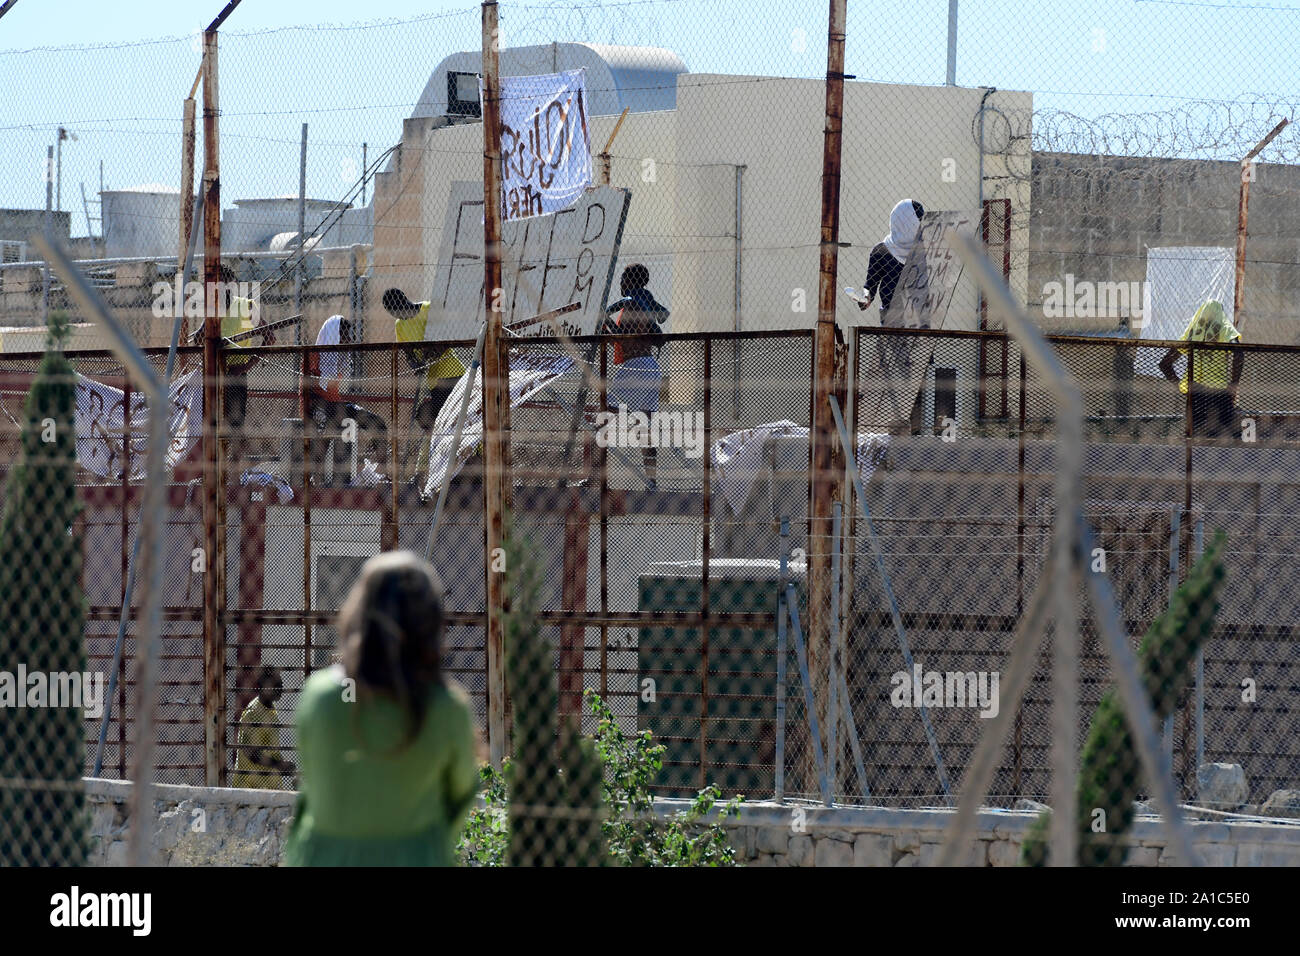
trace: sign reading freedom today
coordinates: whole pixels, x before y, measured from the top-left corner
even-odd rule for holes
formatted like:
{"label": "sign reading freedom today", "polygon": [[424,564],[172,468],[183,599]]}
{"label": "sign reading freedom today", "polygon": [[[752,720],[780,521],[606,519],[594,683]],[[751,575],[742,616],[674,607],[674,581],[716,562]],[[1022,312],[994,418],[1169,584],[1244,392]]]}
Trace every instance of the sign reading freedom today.
{"label": "sign reading freedom today", "polygon": [[[607,303],[630,199],[630,191],[603,186],[583,190],[572,205],[553,213],[506,222],[502,226],[502,321],[507,325],[577,301],[580,308],[563,316],[561,324],[570,335],[595,335]],[[476,338],[485,318],[483,192],[482,182],[458,181],[452,182],[432,292],[426,335],[427,339]],[[523,330],[523,334],[551,335],[550,327],[542,324]]]}
{"label": "sign reading freedom today", "polygon": [[[938,211],[926,213],[921,224],[918,239],[903,268],[889,309],[882,318],[882,326],[892,328],[941,329],[945,327],[953,296],[962,272],[962,265],[947,239],[948,230],[973,238],[979,219],[979,212]],[[925,379],[936,341],[933,337],[874,336],[875,356],[863,356],[862,405],[864,421],[879,425],[907,420]]]}

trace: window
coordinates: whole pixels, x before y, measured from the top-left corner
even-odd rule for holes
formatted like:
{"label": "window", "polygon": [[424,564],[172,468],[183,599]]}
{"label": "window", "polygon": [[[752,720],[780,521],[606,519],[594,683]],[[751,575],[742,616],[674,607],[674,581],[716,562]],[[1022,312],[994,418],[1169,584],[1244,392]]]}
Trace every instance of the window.
{"label": "window", "polygon": [[447,77],[447,116],[481,117],[481,110],[478,75],[474,73],[449,71]]}

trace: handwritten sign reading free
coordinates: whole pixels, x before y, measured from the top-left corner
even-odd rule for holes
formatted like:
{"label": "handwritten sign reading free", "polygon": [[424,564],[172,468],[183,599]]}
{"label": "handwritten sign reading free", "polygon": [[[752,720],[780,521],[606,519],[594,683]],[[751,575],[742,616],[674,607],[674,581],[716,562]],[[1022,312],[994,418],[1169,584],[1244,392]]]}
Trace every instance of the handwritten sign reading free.
{"label": "handwritten sign reading free", "polygon": [[[561,325],[572,335],[593,335],[604,317],[630,199],[629,191],[601,185],[584,191],[572,205],[550,214],[502,224],[502,288],[497,306],[506,325],[576,302],[580,308],[563,316]],[[425,336],[430,339],[475,338],[485,318],[483,196],[482,182],[454,181],[451,188],[430,298],[431,306]],[[550,335],[550,327],[538,324],[523,334]]]}

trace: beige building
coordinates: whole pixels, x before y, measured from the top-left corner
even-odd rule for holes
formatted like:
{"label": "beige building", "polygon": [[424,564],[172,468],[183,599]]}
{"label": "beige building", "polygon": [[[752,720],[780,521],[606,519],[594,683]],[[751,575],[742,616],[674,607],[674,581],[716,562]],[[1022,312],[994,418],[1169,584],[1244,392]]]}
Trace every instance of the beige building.
{"label": "beige building", "polygon": [[[632,193],[619,264],[642,261],[652,270],[651,290],[671,308],[673,332],[810,328],[816,316],[825,89],[823,80],[733,76],[676,72],[665,66],[652,82],[672,85],[671,98],[629,103],[630,94],[591,96],[590,139],[594,154],[604,147],[623,105],[631,108],[612,146],[611,183]],[[1028,184],[1005,174],[1009,160],[1028,168],[1029,140],[1009,143],[1001,154],[983,156],[973,132],[985,90],[847,82],[845,90],[841,200],[839,286],[862,284],[870,248],[886,234],[890,208],[903,197],[918,199],[930,210],[978,210],[982,198],[1010,198],[1016,224],[1028,223]],[[433,282],[451,182],[482,179],[482,126],[434,114],[423,100],[419,115],[405,121],[401,146],[388,170],[376,178],[373,263],[366,285],[366,338],[384,339],[391,334],[377,312],[383,289],[397,284],[413,298],[427,298]],[[950,327],[974,328],[978,318],[973,284],[963,279],[949,316]],[[1012,236],[1013,288],[1024,298],[1027,231],[1018,224]],[[1032,109],[1031,94],[997,92],[987,105],[1020,112]],[[545,72],[568,65],[549,46],[535,49],[535,68],[516,72]],[[847,326],[875,319],[841,295],[838,319]],[[619,64],[633,59],[625,48],[592,47],[597,51],[617,51]],[[444,330],[450,336],[473,334],[467,327]],[[429,89],[442,88],[436,71]]]}
{"label": "beige building", "polygon": [[[824,80],[691,73],[670,50],[553,43],[502,51],[502,72],[517,75],[583,67],[587,72],[590,144],[599,154],[624,107],[629,111],[612,146],[611,184],[631,194],[618,267],[638,260],[650,267],[652,292],[672,309],[672,332],[811,328],[816,317],[825,90]],[[952,87],[892,85],[849,81],[845,89],[838,286],[861,286],[871,247],[887,233],[890,208],[902,197],[918,199],[930,210],[979,210],[981,199],[1009,198],[1012,205],[1012,287],[1025,299],[1029,212],[1028,180],[1008,175],[1008,167],[1029,169],[1029,138],[1011,137],[982,152],[975,136],[981,106],[1028,116],[1032,94]],[[354,316],[366,341],[391,341],[394,325],[379,303],[384,289],[397,285],[415,300],[429,297],[441,245],[450,187],[455,180],[482,180],[482,126],[473,116],[451,115],[449,78],[472,76],[478,53],[454,54],[437,67],[401,133],[401,144],[374,183],[373,244],[327,249],[323,242],[311,257],[302,302],[308,342],[331,313]],[[167,344],[171,322],[154,314],[155,288],[174,274],[174,258],[101,268],[99,285],[136,334],[154,346]],[[0,275],[0,325],[22,326],[39,322],[41,272],[38,266],[10,267]],[[262,317],[272,321],[293,311],[293,279],[232,245],[225,250],[241,279],[280,278],[262,288]],[[949,327],[975,328],[978,308],[972,282],[963,278],[948,315]],[[841,294],[837,319],[846,326],[877,320]],[[432,329],[433,336],[473,337],[474,328]],[[51,300],[55,308],[72,306],[57,280]],[[351,305],[353,267],[360,285],[359,309]]]}

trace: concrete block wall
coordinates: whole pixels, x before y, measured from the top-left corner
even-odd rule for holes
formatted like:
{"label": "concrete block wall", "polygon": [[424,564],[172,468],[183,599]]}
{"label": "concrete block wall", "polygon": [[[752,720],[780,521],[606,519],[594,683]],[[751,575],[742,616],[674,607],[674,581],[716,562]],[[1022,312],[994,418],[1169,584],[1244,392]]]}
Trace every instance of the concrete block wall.
{"label": "concrete block wall", "polygon": [[[794,806],[758,803],[743,807],[739,816],[725,821],[740,860],[747,865],[822,867],[855,866],[900,867],[937,865],[951,811]],[[274,866],[280,863],[297,796],[295,792],[156,785],[154,807],[157,817],[149,842],[155,865],[190,866]],[[1300,821],[1276,822],[1227,817],[1227,822],[1191,822],[1193,845],[1208,866],[1300,866]],[[128,803],[132,784],[123,781],[88,779],[85,786],[91,820],[91,866],[119,866],[128,863]],[[964,866],[1014,866],[1019,857],[1021,843],[1035,816],[1034,812],[984,811],[978,815],[975,838],[959,859]],[[1147,815],[1134,824],[1128,866],[1168,866],[1180,863],[1168,848],[1160,821]],[[687,800],[657,799],[655,811],[664,816],[685,808]]]}
{"label": "concrete block wall", "polygon": [[[932,866],[938,863],[951,810],[899,810],[879,807],[859,808],[800,807],[756,804],[743,808],[739,817],[726,820],[739,856],[748,866],[856,866],[897,867]],[[1233,818],[1228,822],[1190,822],[1194,847],[1207,866],[1300,866],[1300,822],[1274,823]],[[975,838],[958,859],[961,866],[1015,866],[1023,840],[1037,814],[1027,811],[983,811],[978,815]],[[1160,819],[1150,816],[1137,819],[1130,836],[1132,844],[1126,866],[1180,866],[1167,844]],[[657,812],[670,812],[684,802],[661,800],[656,805]]]}

